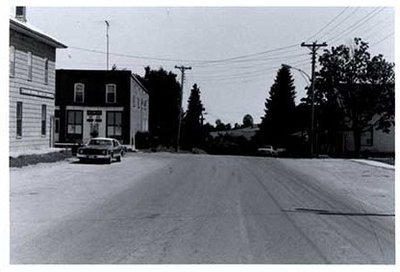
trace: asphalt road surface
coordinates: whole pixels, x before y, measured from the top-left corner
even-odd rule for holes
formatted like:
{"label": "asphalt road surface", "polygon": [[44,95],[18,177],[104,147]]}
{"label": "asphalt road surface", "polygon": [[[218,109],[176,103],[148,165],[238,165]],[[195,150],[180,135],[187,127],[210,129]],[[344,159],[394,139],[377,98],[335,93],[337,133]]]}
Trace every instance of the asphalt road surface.
{"label": "asphalt road surface", "polygon": [[234,264],[241,263],[264,264],[342,264],[379,263],[394,264],[395,258],[394,171],[343,160],[298,160],[267,158],[196,155],[146,154],[128,154],[121,163],[114,163],[110,165],[78,163],[74,161],[44,164],[11,170],[11,263],[16,264],[205,264]]}

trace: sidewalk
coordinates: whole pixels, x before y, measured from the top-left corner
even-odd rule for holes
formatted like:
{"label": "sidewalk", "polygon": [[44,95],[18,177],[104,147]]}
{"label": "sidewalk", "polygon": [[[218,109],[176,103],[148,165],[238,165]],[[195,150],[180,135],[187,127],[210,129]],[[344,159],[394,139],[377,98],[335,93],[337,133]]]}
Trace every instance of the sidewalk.
{"label": "sidewalk", "polygon": [[395,167],[396,166],[385,163],[372,160],[360,159],[352,159],[352,161],[357,162],[362,164],[366,164],[372,166],[388,169],[395,170]]}

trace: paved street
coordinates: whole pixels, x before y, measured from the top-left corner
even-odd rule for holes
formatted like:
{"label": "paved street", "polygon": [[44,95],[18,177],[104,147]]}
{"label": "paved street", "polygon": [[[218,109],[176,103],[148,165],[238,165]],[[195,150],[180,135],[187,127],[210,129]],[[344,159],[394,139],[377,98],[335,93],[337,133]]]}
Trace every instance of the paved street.
{"label": "paved street", "polygon": [[96,164],[79,164],[75,160],[46,164],[42,164],[11,170],[11,263],[103,264],[164,263],[251,263],[255,264],[330,263],[395,263],[394,171],[347,160],[307,160],[197,155],[166,154],[128,154],[120,164],[116,162],[110,165]]}

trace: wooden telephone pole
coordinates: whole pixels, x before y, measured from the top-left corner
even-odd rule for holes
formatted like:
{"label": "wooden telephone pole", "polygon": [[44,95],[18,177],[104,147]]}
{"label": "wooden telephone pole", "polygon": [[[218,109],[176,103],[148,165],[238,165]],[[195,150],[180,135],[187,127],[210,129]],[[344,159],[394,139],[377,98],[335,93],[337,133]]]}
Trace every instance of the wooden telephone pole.
{"label": "wooden telephone pole", "polygon": [[316,54],[317,50],[321,47],[325,47],[327,46],[326,42],[319,44],[316,41],[310,44],[302,43],[301,42],[301,46],[309,48],[311,50],[312,60],[312,65],[311,86],[311,100],[312,98],[311,105],[311,117],[310,136],[310,153],[312,158],[314,155],[314,111],[315,81],[315,74]]}
{"label": "wooden telephone pole", "polygon": [[182,108],[183,90],[185,76],[185,72],[186,70],[190,70],[192,69],[191,67],[179,66],[175,66],[175,68],[180,70],[181,72],[181,85],[180,96],[179,109],[178,126],[177,137],[176,148],[176,152],[179,152],[180,144],[181,125],[182,112]]}

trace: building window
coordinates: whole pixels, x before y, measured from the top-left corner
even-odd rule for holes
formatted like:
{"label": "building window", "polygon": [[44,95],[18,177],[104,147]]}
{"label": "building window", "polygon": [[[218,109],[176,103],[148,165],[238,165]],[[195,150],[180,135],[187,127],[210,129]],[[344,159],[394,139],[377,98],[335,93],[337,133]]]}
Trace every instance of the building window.
{"label": "building window", "polygon": [[44,67],[44,84],[48,85],[46,84],[48,84],[49,70],[49,62],[47,58],[45,58]]}
{"label": "building window", "polygon": [[14,77],[15,75],[15,48],[14,46],[10,46],[10,50],[9,54],[10,60],[10,69],[9,74],[10,72],[10,77]]}
{"label": "building window", "polygon": [[147,111],[147,100],[144,100],[144,111]]}
{"label": "building window", "polygon": [[134,109],[136,106],[136,99],[134,95],[132,99],[132,105]]}
{"label": "building window", "polygon": [[373,126],[369,126],[366,130],[361,133],[361,141],[360,145],[363,146],[373,146]]}
{"label": "building window", "polygon": [[76,134],[81,135],[83,130],[83,111],[71,110],[67,112],[67,133],[70,134]]}
{"label": "building window", "polygon": [[33,60],[32,53],[30,52],[28,52],[27,57],[27,74],[28,72],[27,77],[28,81],[32,81],[33,65]]}
{"label": "building window", "polygon": [[41,135],[44,136],[46,135],[46,105],[42,105],[41,112]]}
{"label": "building window", "polygon": [[106,87],[106,103],[116,103],[116,85],[114,84],[107,84]]}
{"label": "building window", "polygon": [[140,108],[140,100],[141,99],[137,98],[137,106],[139,110]]}
{"label": "building window", "polygon": [[121,135],[122,137],[122,112],[118,112],[108,111],[107,114],[106,118],[107,128],[107,137],[120,138]]}
{"label": "building window", "polygon": [[22,137],[22,124],[23,110],[23,106],[22,102],[17,102],[16,115],[16,136],[18,137]]}
{"label": "building window", "polygon": [[60,126],[60,122],[59,118],[55,118],[55,133],[57,133],[58,135]]}
{"label": "building window", "polygon": [[75,83],[74,86],[74,102],[77,103],[83,103],[84,101],[84,84],[80,83]]}

